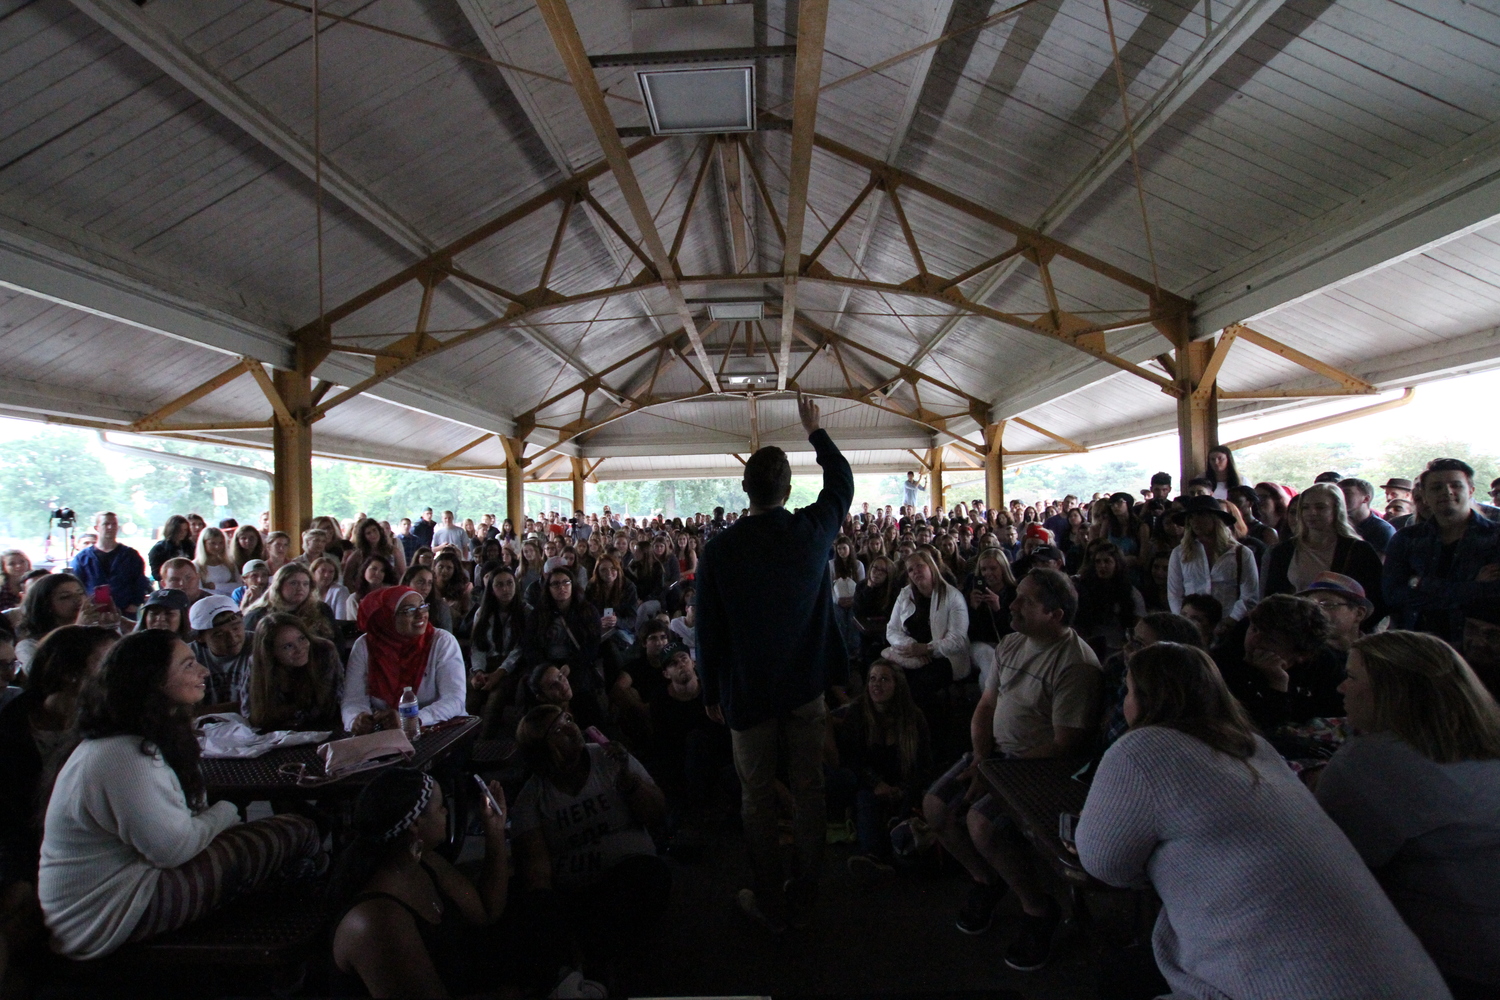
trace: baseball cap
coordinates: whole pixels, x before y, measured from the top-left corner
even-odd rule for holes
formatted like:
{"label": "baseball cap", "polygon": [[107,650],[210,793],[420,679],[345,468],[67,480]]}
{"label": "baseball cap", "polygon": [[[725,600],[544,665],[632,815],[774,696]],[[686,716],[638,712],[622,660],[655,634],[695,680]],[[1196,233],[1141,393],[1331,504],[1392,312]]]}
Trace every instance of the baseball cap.
{"label": "baseball cap", "polygon": [[1041,560],[1061,562],[1065,562],[1065,557],[1061,550],[1054,546],[1049,544],[1036,547],[1031,554],[1032,561]]}
{"label": "baseball cap", "polygon": [[251,572],[262,570],[269,572],[270,568],[267,562],[261,559],[252,559],[247,561],[241,571],[242,576]]}
{"label": "baseball cap", "polygon": [[185,593],[180,590],[169,588],[163,588],[151,593],[143,603],[141,608],[150,607],[161,607],[181,611],[188,610],[189,602]]}
{"label": "baseball cap", "polygon": [[189,612],[189,624],[194,630],[203,631],[213,629],[215,618],[226,611],[239,613],[239,605],[226,595],[212,595],[201,599],[193,604]]}
{"label": "baseball cap", "polygon": [[687,645],[680,641],[672,641],[662,650],[660,662],[664,665],[670,664],[673,658],[679,653],[687,653],[691,658],[692,652]]}

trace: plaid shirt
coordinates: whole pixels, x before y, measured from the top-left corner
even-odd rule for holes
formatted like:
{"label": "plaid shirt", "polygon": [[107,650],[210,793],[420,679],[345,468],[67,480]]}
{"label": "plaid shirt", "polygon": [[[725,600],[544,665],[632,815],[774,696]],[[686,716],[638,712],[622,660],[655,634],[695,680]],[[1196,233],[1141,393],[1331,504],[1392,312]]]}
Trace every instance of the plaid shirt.
{"label": "plaid shirt", "polygon": [[198,662],[208,669],[204,704],[211,705],[230,703],[240,705],[246,693],[250,677],[252,646],[248,636],[241,652],[234,657],[220,657],[210,652],[206,644],[199,642],[192,642],[191,647]]}

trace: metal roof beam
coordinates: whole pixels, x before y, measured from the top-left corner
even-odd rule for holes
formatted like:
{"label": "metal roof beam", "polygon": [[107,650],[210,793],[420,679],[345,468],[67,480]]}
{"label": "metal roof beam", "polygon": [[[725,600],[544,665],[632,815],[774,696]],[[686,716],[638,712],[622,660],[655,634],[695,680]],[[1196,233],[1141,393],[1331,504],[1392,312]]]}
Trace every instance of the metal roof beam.
{"label": "metal roof beam", "polygon": [[1192,290],[1195,301],[1194,335],[1201,338],[1233,323],[1252,321],[1315,294],[1425,251],[1493,223],[1500,217],[1500,124],[1492,124],[1435,157],[1416,166],[1202,282]]}
{"label": "metal roof beam", "polygon": [[[495,67],[554,163],[564,176],[571,178],[576,173],[565,148],[547,121],[544,113],[527,87],[523,75],[509,66],[521,61],[512,56],[488,9],[486,0],[456,0],[458,6],[486,51],[495,62]],[[604,221],[586,204],[580,207],[601,242],[609,253],[618,275],[627,275],[634,258],[618,246]],[[663,336],[667,331],[642,294],[638,299],[643,311]]]}
{"label": "metal roof beam", "polygon": [[710,385],[717,390],[717,380],[697,329],[695,320],[678,283],[674,263],[669,256],[627,153],[620,140],[617,127],[609,111],[566,0],[537,0],[537,6],[574,85],[576,93],[640,233],[641,242],[654,262],[659,278],[676,310]]}
{"label": "metal roof beam", "polygon": [[[930,44],[943,37],[955,0],[931,0],[932,11],[923,45],[930,45],[913,62],[912,77],[901,113],[897,117],[884,157],[885,164],[895,166],[919,107],[931,68],[941,45]],[[870,200],[867,220],[856,247],[854,258],[855,271],[860,272],[875,232],[880,222],[885,202],[884,189],[876,189]],[[852,290],[845,288],[841,295],[835,316],[828,326],[835,331],[839,331]]]}
{"label": "metal roof beam", "polygon": [[[1186,104],[1264,23],[1281,8],[1286,0],[1242,0],[1219,23],[1139,112],[1133,124],[1134,146],[1142,146],[1178,110]],[[1032,227],[1043,234],[1056,229],[1130,159],[1132,138],[1122,131],[1040,214]],[[1022,257],[1013,257],[993,270],[969,298],[983,304],[1021,265]],[[912,355],[907,364],[916,364],[930,353],[967,317],[963,311],[956,312]]]}
{"label": "metal roof beam", "polygon": [[802,244],[807,205],[829,0],[800,0],[798,8],[798,45],[793,84],[792,145],[788,172],[788,197],[783,256],[783,295],[779,346],[778,389],[783,390],[787,387],[790,348],[794,335],[798,278],[802,268]]}
{"label": "metal roof beam", "polygon": [[[319,178],[317,153],[308,143],[236,85],[220,75],[138,5],[128,0],[72,0],[75,6],[104,29],[309,179]],[[321,182],[326,192],[407,251],[423,258],[433,252],[435,244],[325,155],[322,159]],[[541,331],[521,325],[522,335],[572,368],[588,376],[591,372]],[[506,304],[488,292],[458,283],[457,290],[483,310],[497,317],[505,315]]]}
{"label": "metal roof beam", "polygon": [[[203,303],[200,289],[179,288],[175,279],[154,272],[154,264],[141,260],[129,250],[108,245],[95,236],[86,245],[49,231],[55,227],[35,217],[16,221],[0,213],[0,286],[129,326],[237,357],[250,357],[279,368],[294,366],[292,343],[286,333],[229,313],[223,307]],[[474,405],[468,398],[447,397],[427,379],[420,382],[392,379],[366,394],[393,404],[498,433],[513,433],[510,417]],[[320,377],[350,386],[365,375],[335,355],[325,360],[316,371]]]}

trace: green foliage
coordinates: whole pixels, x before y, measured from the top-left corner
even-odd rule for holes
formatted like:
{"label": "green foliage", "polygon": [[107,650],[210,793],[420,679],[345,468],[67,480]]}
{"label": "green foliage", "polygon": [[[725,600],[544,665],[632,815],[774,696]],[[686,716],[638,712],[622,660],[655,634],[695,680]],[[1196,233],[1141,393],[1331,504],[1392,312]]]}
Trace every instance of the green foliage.
{"label": "green foliage", "polygon": [[1349,442],[1325,442],[1269,445],[1246,449],[1236,456],[1236,463],[1245,482],[1271,481],[1288,485],[1297,490],[1306,489],[1322,471],[1337,471],[1346,476],[1366,479],[1377,487],[1391,477],[1414,479],[1434,457],[1460,458],[1475,468],[1477,492],[1483,493],[1491,480],[1500,474],[1500,456],[1480,451],[1468,442],[1453,440],[1402,439],[1387,439],[1378,455],[1359,454]]}
{"label": "green foliage", "polygon": [[83,525],[99,510],[115,509],[123,518],[132,508],[120,502],[128,493],[119,489],[99,459],[85,450],[89,436],[76,431],[47,429],[27,439],[12,442],[0,455],[0,516],[10,537],[41,536],[48,530],[50,509],[61,504],[76,511]]}
{"label": "green foliage", "polygon": [[[170,462],[141,459],[149,471],[126,481],[125,487],[133,498],[140,525],[147,532],[160,527],[171,514],[197,512],[212,522],[220,510],[213,503],[213,489],[218,486],[226,487],[228,495],[227,510],[242,519],[256,517],[269,507],[269,486],[263,479],[197,469]],[[172,444],[172,453],[238,465],[270,470],[271,460],[268,454],[248,450],[185,442]]]}

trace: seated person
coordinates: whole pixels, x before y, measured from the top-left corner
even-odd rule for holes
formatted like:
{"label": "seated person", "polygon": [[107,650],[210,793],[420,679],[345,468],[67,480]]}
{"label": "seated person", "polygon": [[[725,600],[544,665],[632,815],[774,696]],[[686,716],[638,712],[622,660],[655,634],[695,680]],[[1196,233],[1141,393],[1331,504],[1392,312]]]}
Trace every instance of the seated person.
{"label": "seated person", "polygon": [[1299,725],[1315,718],[1331,718],[1344,716],[1343,698],[1338,689],[1343,680],[1345,653],[1329,644],[1333,628],[1326,613],[1310,599],[1281,594],[1269,596],[1252,610],[1245,624],[1227,634],[1223,642],[1214,647],[1214,657],[1226,684],[1264,734],[1271,734],[1285,724]]}
{"label": "seated person", "polygon": [[[429,619],[435,628],[459,635],[455,630],[452,608],[448,602],[436,594],[436,577],[434,568],[423,566],[410,566],[403,575],[399,583],[416,591],[422,602],[428,606]],[[351,620],[357,620],[359,600],[353,602],[353,614]],[[441,565],[448,566],[446,561]]]}
{"label": "seated person", "polygon": [[183,557],[174,557],[162,563],[162,588],[178,590],[186,596],[190,606],[211,593],[201,587],[201,578],[197,566],[191,559]]}
{"label": "seated person", "polygon": [[605,552],[595,562],[591,578],[584,593],[587,603],[601,610],[601,632],[605,637],[613,630],[628,645],[634,641],[634,629],[640,603],[633,582],[623,574],[617,556]]}
{"label": "seated person", "polygon": [[98,625],[118,630],[119,615],[112,607],[101,607],[89,599],[81,581],[71,573],[50,573],[29,586],[22,602],[20,618],[16,631],[19,639],[15,646],[18,671],[25,673],[31,656],[40,642],[54,629],[67,625]]}
{"label": "seated person", "polygon": [[1153,888],[1163,901],[1153,937],[1156,962],[1173,996],[1297,998],[1444,998],[1449,995],[1435,966],[1352,847],[1273,748],[1258,735],[1203,650],[1161,642],[1131,657],[1125,713],[1132,728],[1104,754],[1076,828],[1077,854],[1089,874],[1116,887]]}
{"label": "seated person", "polygon": [[841,787],[852,800],[858,850],[847,862],[851,870],[861,865],[874,870],[889,870],[892,847],[889,831],[892,821],[902,819],[921,804],[921,795],[931,777],[932,759],[931,738],[925,716],[912,700],[903,670],[879,658],[870,667],[864,691],[851,702],[837,726],[836,743],[839,758],[828,783],[831,801],[836,798],[835,789]]}
{"label": "seated person", "polygon": [[1357,580],[1337,573],[1326,572],[1318,575],[1306,590],[1299,592],[1296,596],[1308,599],[1318,604],[1329,618],[1332,630],[1328,641],[1331,646],[1346,652],[1363,634],[1363,625],[1376,609]]}
{"label": "seated person", "polygon": [[1100,671],[1095,652],[1069,626],[1078,602],[1070,580],[1057,570],[1033,570],[1020,580],[1011,608],[1012,633],[997,648],[997,667],[974,712],[970,726],[973,747],[930,787],[923,800],[923,810],[936,835],[975,881],[956,924],[963,933],[982,934],[990,927],[995,909],[1009,887],[1015,889],[1023,910],[1020,934],[1004,955],[1007,965],[1022,972],[1043,968],[1050,955],[1051,941],[1061,917],[1057,903],[1041,887],[1030,848],[993,796],[985,793],[977,765],[994,754],[1008,758],[1038,758],[1086,755],[1098,726]]}
{"label": "seated person", "polygon": [[540,705],[526,714],[517,730],[519,749],[534,773],[519,794],[511,818],[517,857],[517,873],[527,891],[557,893],[587,960],[605,960],[638,948],[667,906],[672,875],[659,856],[648,828],[660,826],[666,815],[663,795],[642,766],[618,742],[605,746],[586,744],[570,714],[553,705]]}
{"label": "seated person", "polygon": [[428,607],[414,590],[401,585],[371,592],[359,605],[358,627],[364,632],[354,643],[346,669],[341,713],[344,728],[356,735],[401,727],[397,709],[404,689],[410,687],[417,697],[421,726],[430,726],[464,714],[467,684],[461,648],[451,633],[433,628],[428,618]]}
{"label": "seated person", "polygon": [[501,723],[502,712],[515,695],[517,680],[521,674],[521,641],[524,634],[527,609],[519,595],[514,569],[498,564],[482,577],[482,595],[477,605],[471,629],[470,692],[468,699],[471,714],[481,716],[485,721],[484,739],[492,737]]}
{"label": "seated person", "polygon": [[606,721],[604,714],[593,699],[578,699],[575,704],[574,693],[570,680],[571,666],[565,662],[541,664],[533,668],[526,676],[527,707],[549,704],[573,715],[581,729],[602,728]]}
{"label": "seated person", "polygon": [[1141,650],[1163,641],[1203,648],[1207,645],[1197,626],[1184,616],[1163,612],[1145,615],[1135,624],[1123,650],[1107,659],[1102,668],[1103,678],[1103,709],[1101,723],[1102,744],[1100,754],[1126,731],[1128,725],[1124,718],[1123,704],[1127,692],[1125,678],[1128,659]]}
{"label": "seated person", "polygon": [[162,628],[177,634],[186,641],[190,642],[197,637],[187,620],[187,611],[190,605],[185,594],[179,591],[164,588],[151,592],[140,607],[137,628]]}
{"label": "seated person", "polygon": [[662,671],[667,667],[662,655],[673,638],[667,624],[653,618],[647,620],[641,629],[636,642],[615,669],[610,679],[610,699],[623,711],[638,710],[659,695],[664,684]]}
{"label": "seated person", "polygon": [[895,563],[883,554],[870,559],[864,580],[857,585],[853,601],[854,618],[860,635],[857,661],[861,668],[879,657],[880,652],[887,644],[885,636],[888,621],[901,587]]}
{"label": "seated person", "polygon": [[189,608],[189,624],[198,637],[190,646],[197,660],[208,670],[207,694],[197,709],[199,715],[239,712],[249,678],[252,649],[248,641],[243,617],[233,599],[224,595],[208,595]]}
{"label": "seated person", "polygon": [[1449,981],[1455,999],[1500,995],[1500,709],[1461,656],[1439,638],[1421,633],[1390,631],[1361,638],[1350,651],[1342,689],[1350,723],[1360,735],[1345,743],[1320,774],[1315,795],[1377,877],[1397,909]]}
{"label": "seated person", "polygon": [[696,650],[696,622],[695,589],[690,581],[683,585],[684,603],[681,615],[671,619],[668,627],[676,641],[686,646],[691,650]]}
{"label": "seated person", "polygon": [[290,615],[272,614],[263,618],[255,634],[251,669],[242,700],[241,713],[256,730],[339,730],[343,667],[337,648],[332,642],[311,634],[302,619]]}
{"label": "seated person", "polygon": [[381,771],[358,796],[351,820],[353,839],[338,860],[331,891],[342,911],[333,924],[334,995],[394,996],[433,997],[490,993],[506,983],[524,989],[527,995],[541,995],[568,960],[567,931],[556,919],[547,920],[540,909],[523,919],[509,902],[508,853],[505,830],[505,795],[498,781],[487,786],[501,808],[497,813],[481,795],[485,852],[477,885],[434,850],[447,838],[447,811],[441,786],[429,775],[412,769],[394,768]]}
{"label": "seated person", "polygon": [[1001,639],[1012,632],[1009,617],[1009,605],[1014,595],[1016,582],[1005,554],[998,548],[982,549],[975,561],[975,568],[961,588],[969,605],[969,636],[971,648],[971,658],[978,670],[981,689],[994,669],[994,652]]}
{"label": "seated person", "polygon": [[[1202,645],[1211,645],[1218,638],[1221,625],[1224,621],[1222,604],[1210,594],[1185,594],[1181,601],[1181,616],[1194,623],[1199,631]],[[1235,623],[1231,619],[1230,626]]]}
{"label": "seated person", "polygon": [[291,864],[302,870],[326,863],[316,823],[302,815],[284,814],[241,824],[235,805],[224,800],[208,806],[193,723],[194,707],[204,696],[209,672],[195,660],[192,648],[164,630],[146,630],[124,637],[109,650],[96,676],[87,681],[78,709],[77,728],[82,740],[58,775],[46,813],[38,885],[41,906],[56,952],[83,961],[108,955],[128,941],[140,941],[197,920]]}
{"label": "seated person", "polygon": [[528,617],[522,641],[522,662],[533,667],[538,664],[567,662],[570,667],[569,680],[577,698],[591,700],[603,703],[603,677],[596,666],[600,660],[600,612],[585,600],[581,591],[577,589],[573,571],[560,565],[547,570],[540,579],[542,595]]}
{"label": "seated person", "polygon": [[42,828],[49,783],[76,744],[73,722],[80,692],[86,678],[95,673],[110,647],[121,637],[114,631],[97,626],[68,625],[51,632],[38,647],[31,664],[26,687],[0,711],[0,890],[21,881],[30,884],[34,896]]}
{"label": "seated person", "polygon": [[971,671],[968,634],[969,620],[967,602],[958,588],[943,579],[935,557],[930,549],[917,549],[903,561],[909,583],[900,593],[887,625],[886,635],[890,645],[882,654],[883,658],[907,671],[910,689],[917,704],[927,710],[953,682],[965,679]]}
{"label": "seated person", "polygon": [[696,833],[715,790],[732,766],[731,740],[728,728],[708,718],[702,699],[701,682],[690,648],[674,641],[661,652],[665,682],[647,706],[649,728],[643,751],[650,770],[667,797],[669,834],[676,834],[683,826]]}
{"label": "seated person", "polygon": [[339,635],[332,610],[320,601],[309,568],[301,563],[288,563],[276,571],[265,594],[244,612],[246,630],[253,633],[261,616],[273,613],[291,614],[302,619],[309,632],[322,638],[333,640]]}
{"label": "seated person", "polygon": [[265,595],[273,573],[267,560],[253,559],[247,562],[241,572],[242,584],[231,591],[229,596],[238,603],[242,611],[247,611]]}

